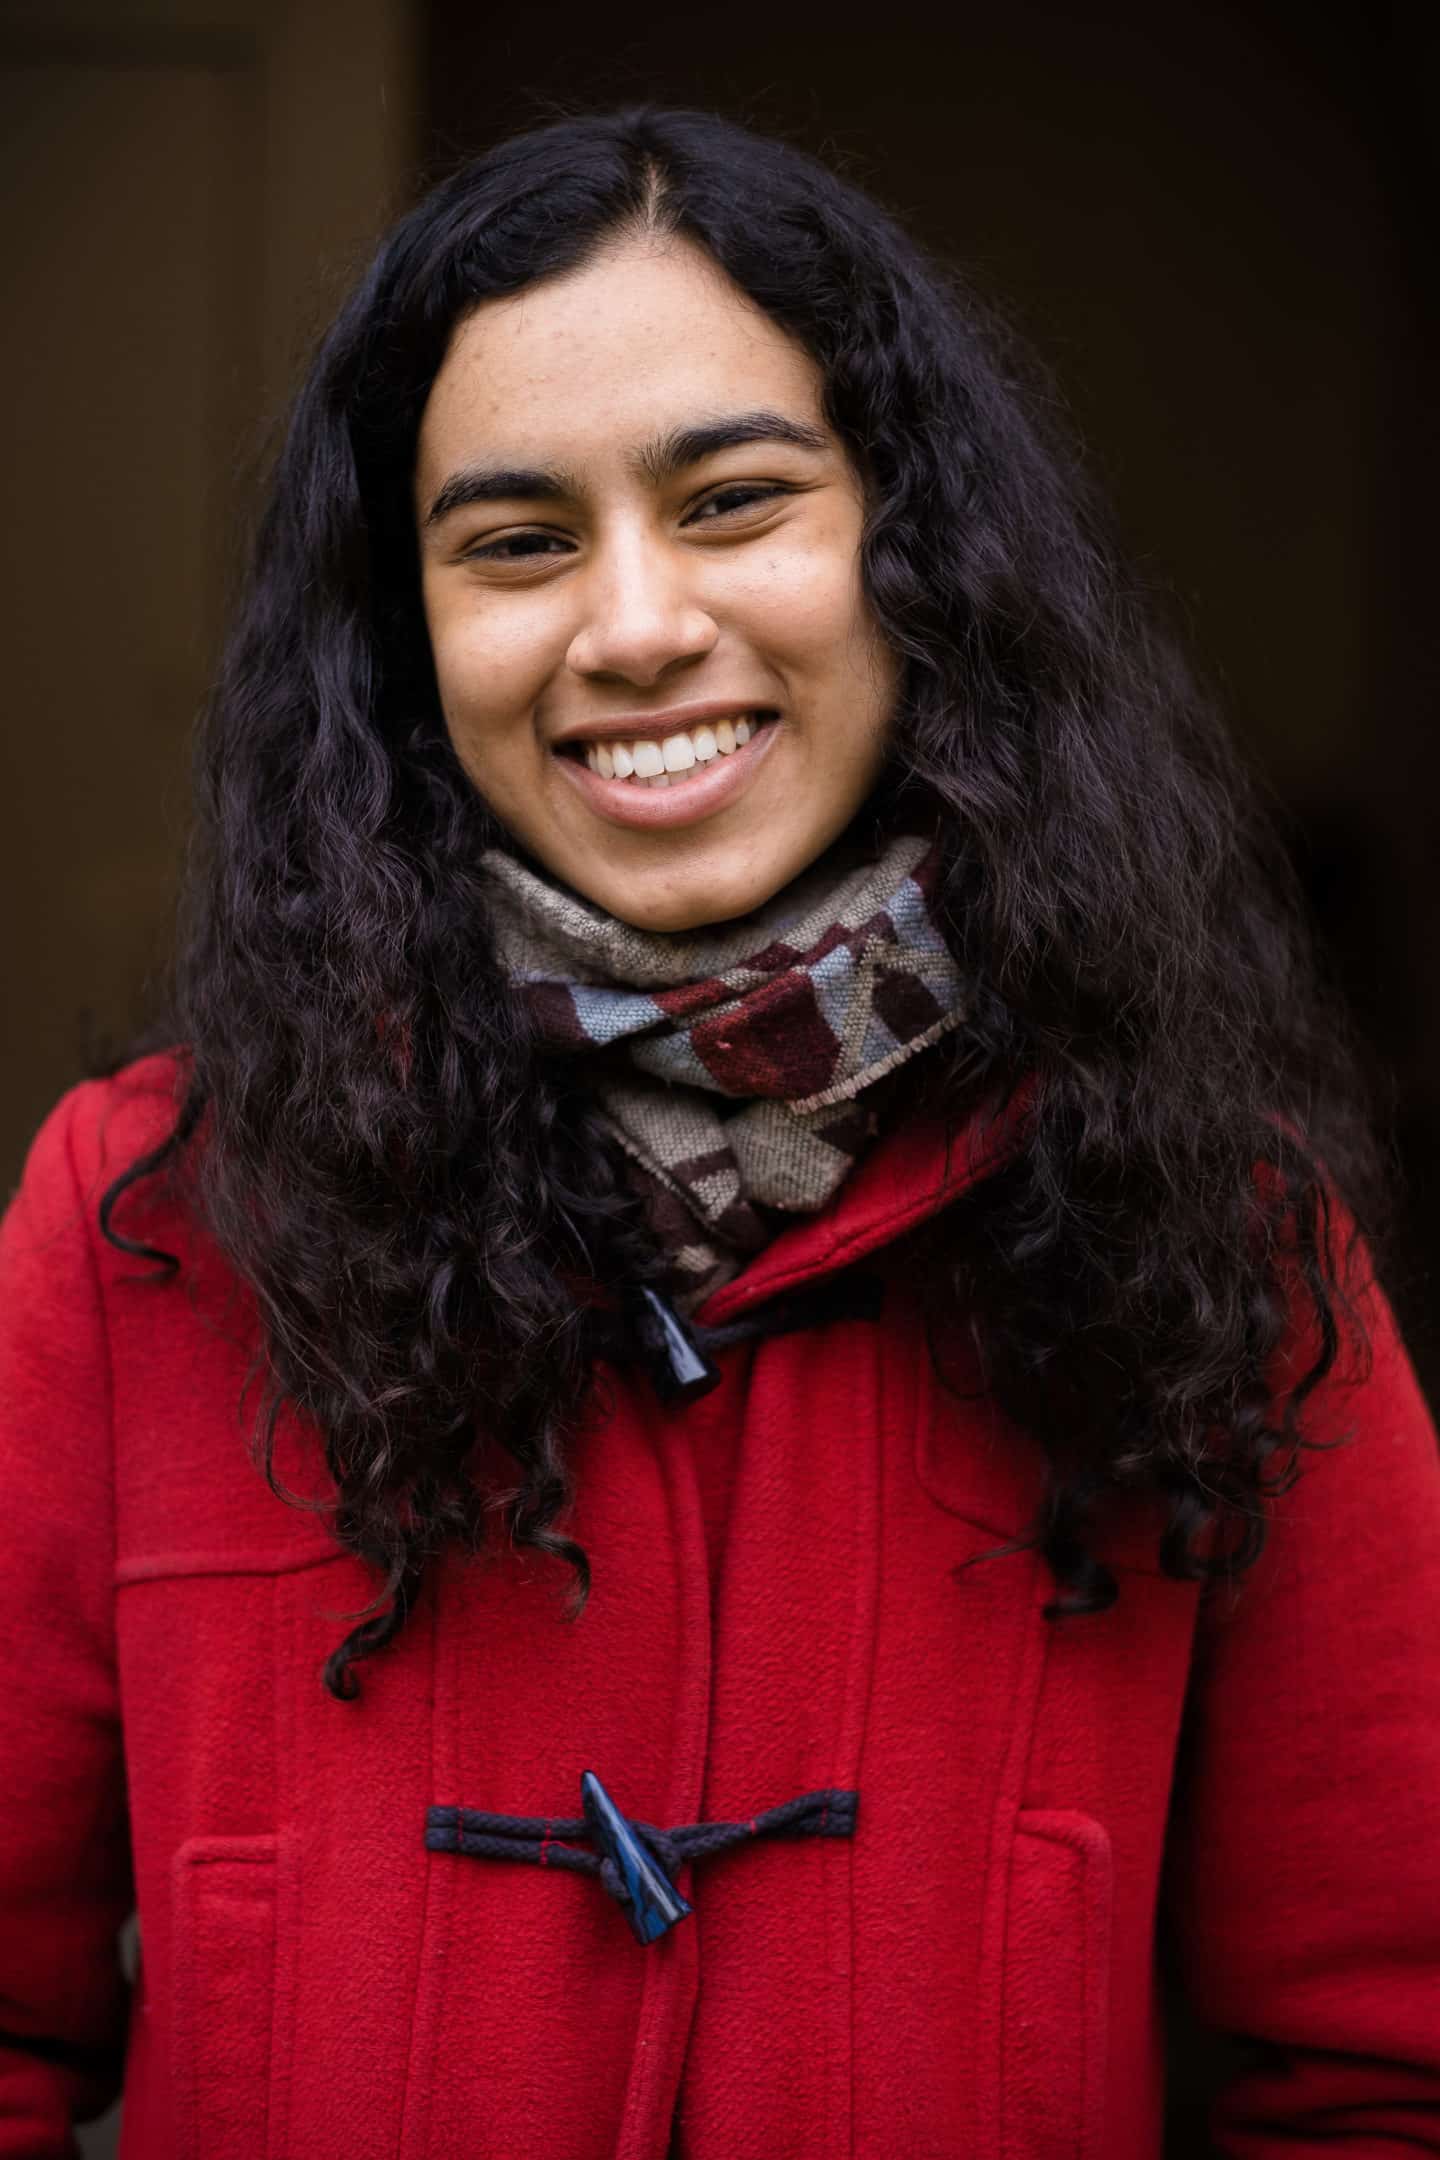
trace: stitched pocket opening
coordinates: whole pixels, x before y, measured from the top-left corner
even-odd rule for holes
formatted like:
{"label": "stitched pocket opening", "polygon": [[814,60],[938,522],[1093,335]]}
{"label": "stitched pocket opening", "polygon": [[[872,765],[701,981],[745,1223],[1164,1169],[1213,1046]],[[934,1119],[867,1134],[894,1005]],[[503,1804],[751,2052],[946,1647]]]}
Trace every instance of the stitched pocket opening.
{"label": "stitched pocket opening", "polygon": [[278,1838],[267,1836],[193,1838],[180,1848],[173,1863],[174,1991],[177,2151],[186,2160],[262,2160],[267,2145],[275,1984]]}
{"label": "stitched pocket opening", "polygon": [[1005,1949],[1002,2039],[1003,2084],[1001,2149],[1005,2160],[1107,2160],[1104,2119],[1113,1859],[1108,1832],[1097,1819],[1076,1811],[1030,1809],[1019,1812],[1012,1842]]}

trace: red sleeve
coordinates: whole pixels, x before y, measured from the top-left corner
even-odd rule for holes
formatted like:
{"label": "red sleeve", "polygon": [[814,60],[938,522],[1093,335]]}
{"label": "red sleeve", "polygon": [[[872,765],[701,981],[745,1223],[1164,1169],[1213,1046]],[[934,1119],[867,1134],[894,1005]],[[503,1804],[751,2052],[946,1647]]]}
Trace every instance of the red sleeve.
{"label": "red sleeve", "polygon": [[1242,2041],[1246,2066],[1212,2103],[1212,2139],[1222,2160],[1391,2160],[1400,2153],[1440,2153],[1440,1448],[1391,1311],[1361,1254],[1356,1296],[1373,1348],[1368,1373],[1350,1332],[1335,1370],[1299,1410],[1300,1432],[1317,1441],[1352,1436],[1333,1452],[1300,1451],[1300,1476],[1287,1495],[1265,1502],[1272,1524],[1265,1552],[1248,1575],[1206,1592],[1182,1739],[1166,1872],[1165,1915],[1185,1992],[1203,2021]]}
{"label": "red sleeve", "polygon": [[5,1528],[5,1560],[0,1572],[0,1766],[0,2154],[39,2160],[76,2153],[71,2120],[88,2120],[114,2101],[121,2082],[129,1991],[120,1964],[116,1934],[133,1905],[112,1613],[113,1546],[111,1430],[107,1350],[92,1243],[96,1174],[75,1165],[104,1096],[103,1083],[88,1083],[60,1100],[33,1143],[20,1187],[0,1224],[0,1500]]}

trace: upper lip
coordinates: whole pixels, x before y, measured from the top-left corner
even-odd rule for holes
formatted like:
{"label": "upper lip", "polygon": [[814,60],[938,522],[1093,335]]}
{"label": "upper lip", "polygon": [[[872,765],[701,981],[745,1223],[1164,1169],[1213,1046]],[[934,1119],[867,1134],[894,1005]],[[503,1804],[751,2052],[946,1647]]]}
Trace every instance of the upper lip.
{"label": "upper lip", "polygon": [[582,722],[562,731],[552,739],[552,747],[582,741],[634,740],[652,736],[686,732],[700,725],[727,718],[743,718],[760,711],[774,711],[774,707],[759,699],[745,700],[714,700],[694,703],[658,711],[623,714]]}

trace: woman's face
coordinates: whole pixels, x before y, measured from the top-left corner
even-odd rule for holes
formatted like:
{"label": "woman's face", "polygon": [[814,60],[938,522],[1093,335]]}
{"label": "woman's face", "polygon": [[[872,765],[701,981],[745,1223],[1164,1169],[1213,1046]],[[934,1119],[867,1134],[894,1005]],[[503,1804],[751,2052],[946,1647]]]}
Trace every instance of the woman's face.
{"label": "woman's face", "polygon": [[864,507],[856,473],[823,415],[817,366],[688,242],[650,239],[611,248],[576,272],[477,307],[458,327],[423,414],[414,482],[423,596],[445,724],[463,767],[516,840],[554,876],[612,914],[648,930],[680,930],[754,910],[804,868],[844,829],[878,777],[898,677],[861,592],[858,553]]}

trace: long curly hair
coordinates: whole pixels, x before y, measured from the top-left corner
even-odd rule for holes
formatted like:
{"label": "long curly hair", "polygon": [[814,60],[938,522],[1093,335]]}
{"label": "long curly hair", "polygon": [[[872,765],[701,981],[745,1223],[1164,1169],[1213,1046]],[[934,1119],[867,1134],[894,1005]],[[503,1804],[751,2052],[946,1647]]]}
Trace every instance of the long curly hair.
{"label": "long curly hair", "polygon": [[[1031,1530],[1062,1589],[1048,1616],[1102,1611],[1119,1593],[1083,1532],[1107,1487],[1167,1496],[1162,1568],[1190,1579],[1239,1573],[1264,1547],[1262,1496],[1294,1480],[1303,1401],[1335,1361],[1347,1299],[1345,1218],[1375,1240],[1385,1181],[1348,1025],[1317,964],[1285,848],[1172,633],[1122,566],[1040,372],[952,270],[929,258],[868,195],[801,151],[704,112],[641,107],[558,120],[506,142],[437,185],[391,232],[323,340],[294,406],[199,742],[196,817],[169,1009],[152,1038],[180,1046],[182,1091],[171,1136],[116,1179],[101,1203],[105,1235],[173,1270],[176,1258],[118,1227],[116,1205],[136,1181],[162,1171],[255,1294],[267,1388],[251,1444],[272,1487],[275,1422],[287,1401],[315,1422],[335,1484],[333,1530],[384,1582],[323,1671],[337,1698],[404,1624],[427,1564],[451,1540],[476,1553],[497,1513],[512,1539],[570,1564],[578,1616],[591,1582],[587,1555],[555,1525],[574,1495],[567,1455],[592,1377],[575,1280],[655,1280],[656,1247],[585,1091],[538,1050],[489,944],[481,849],[506,837],[451,749],[439,711],[420,601],[410,486],[420,417],[456,325],[479,303],[569,271],[626,232],[683,234],[815,359],[830,420],[864,481],[863,589],[901,668],[889,763],[866,816],[923,803],[944,836],[940,911],[973,1008],[955,1055],[930,1053],[927,1083],[957,1120],[973,1110],[977,1053],[987,1100],[1029,1090],[1026,1142],[1014,1161],[931,1224],[926,1317],[942,1379],[947,1342],[973,1344],[996,1402],[1044,1446],[1048,1491]],[[1313,1358],[1282,1399],[1269,1382],[1299,1288]],[[519,1475],[488,1487],[473,1460],[477,1431],[494,1435]]]}

